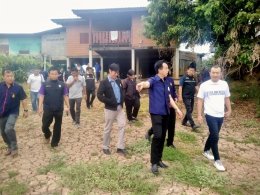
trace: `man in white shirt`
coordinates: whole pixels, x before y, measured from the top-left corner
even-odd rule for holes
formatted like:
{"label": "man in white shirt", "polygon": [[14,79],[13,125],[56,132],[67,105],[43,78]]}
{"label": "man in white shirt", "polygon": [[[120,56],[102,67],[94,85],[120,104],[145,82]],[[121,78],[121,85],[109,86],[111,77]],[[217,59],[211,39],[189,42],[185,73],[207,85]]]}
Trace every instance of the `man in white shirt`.
{"label": "man in white shirt", "polygon": [[32,74],[29,75],[27,82],[29,86],[30,92],[31,101],[32,105],[32,108],[34,112],[37,112],[38,108],[38,93],[42,83],[43,82],[45,81],[43,77],[40,73],[40,70],[36,69],[34,69]]}
{"label": "man in white shirt", "polygon": [[[226,81],[220,80],[221,76],[221,68],[216,65],[211,68],[210,73],[210,77],[211,79],[201,84],[199,91],[197,95],[198,99],[198,122],[201,124],[203,121],[202,112],[202,108],[204,104],[204,112],[206,120],[210,133],[205,145],[203,155],[207,158],[215,161],[214,166],[220,171],[225,171],[225,168],[220,160],[218,148],[219,133],[224,119],[224,117],[228,117],[231,115],[231,111],[230,94],[229,87]],[[210,149],[212,150],[213,156],[210,153]]]}
{"label": "man in white shirt", "polygon": [[[66,83],[69,89],[69,98],[70,110],[71,116],[73,120],[73,123],[79,128],[80,123],[80,119],[81,103],[83,95],[86,100],[86,85],[84,76],[79,75],[79,71],[75,68],[72,68],[71,71],[71,76],[69,76]],[[75,109],[75,103],[76,105],[76,112]]]}

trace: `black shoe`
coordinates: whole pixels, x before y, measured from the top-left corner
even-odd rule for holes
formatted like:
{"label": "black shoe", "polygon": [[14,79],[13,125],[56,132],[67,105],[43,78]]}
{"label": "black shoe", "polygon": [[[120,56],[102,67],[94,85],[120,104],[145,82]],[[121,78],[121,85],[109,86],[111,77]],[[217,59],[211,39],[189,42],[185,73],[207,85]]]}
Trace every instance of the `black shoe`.
{"label": "black shoe", "polygon": [[182,121],[182,125],[188,127],[189,127],[191,126],[187,123],[183,123]]}
{"label": "black shoe", "polygon": [[176,149],[176,146],[174,144],[170,144],[168,145],[167,143],[167,147],[168,147]]}
{"label": "black shoe", "polygon": [[199,126],[197,125],[193,125],[192,128],[193,131],[197,131],[195,130],[199,128]]}
{"label": "black shoe", "polygon": [[51,147],[53,148],[58,147],[58,144],[57,143],[53,144],[55,143],[51,143]]}
{"label": "black shoe", "polygon": [[124,149],[121,149],[117,148],[117,153],[123,155],[124,157],[127,153],[128,152]]}
{"label": "black shoe", "polygon": [[161,161],[159,161],[159,163],[157,165],[162,168],[167,168],[169,166],[167,165]]}
{"label": "black shoe", "polygon": [[151,168],[151,172],[156,175],[159,173],[158,166],[157,164],[152,164]]}
{"label": "black shoe", "polygon": [[151,141],[151,135],[149,134],[149,130],[148,130],[145,135],[145,139],[147,139],[150,143]]}
{"label": "black shoe", "polygon": [[111,153],[109,149],[103,149],[103,153],[107,155],[110,155]]}
{"label": "black shoe", "polygon": [[134,117],[133,116],[132,120],[137,121],[138,121],[138,119]]}

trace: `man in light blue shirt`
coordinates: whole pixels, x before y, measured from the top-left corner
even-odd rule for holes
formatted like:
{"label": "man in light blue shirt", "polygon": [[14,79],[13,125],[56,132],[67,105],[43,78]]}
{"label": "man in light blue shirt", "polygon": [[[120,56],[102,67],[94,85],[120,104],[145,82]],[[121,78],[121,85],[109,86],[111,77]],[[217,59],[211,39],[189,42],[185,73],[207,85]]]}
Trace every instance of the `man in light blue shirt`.
{"label": "man in light blue shirt", "polygon": [[104,108],[105,116],[105,124],[103,138],[103,150],[104,154],[109,155],[111,154],[110,147],[110,135],[112,128],[113,123],[115,119],[117,120],[119,133],[118,134],[117,153],[123,155],[127,154],[126,153],[125,149],[124,136],[125,132],[126,118],[125,113],[123,109],[123,103],[124,99],[123,94],[123,87],[120,79],[118,78],[119,68],[118,64],[113,63],[109,67],[109,73],[108,77],[100,82],[99,88],[97,92],[97,96],[99,100],[105,104],[105,110]]}

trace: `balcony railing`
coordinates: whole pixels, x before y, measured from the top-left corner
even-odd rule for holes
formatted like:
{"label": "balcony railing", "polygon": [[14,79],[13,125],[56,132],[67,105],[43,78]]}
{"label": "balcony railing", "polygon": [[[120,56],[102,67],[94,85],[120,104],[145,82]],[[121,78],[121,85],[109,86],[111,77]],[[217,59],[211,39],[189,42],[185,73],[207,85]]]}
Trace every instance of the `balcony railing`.
{"label": "balcony railing", "polygon": [[131,43],[131,31],[94,31],[92,34],[92,46],[95,47],[129,47]]}

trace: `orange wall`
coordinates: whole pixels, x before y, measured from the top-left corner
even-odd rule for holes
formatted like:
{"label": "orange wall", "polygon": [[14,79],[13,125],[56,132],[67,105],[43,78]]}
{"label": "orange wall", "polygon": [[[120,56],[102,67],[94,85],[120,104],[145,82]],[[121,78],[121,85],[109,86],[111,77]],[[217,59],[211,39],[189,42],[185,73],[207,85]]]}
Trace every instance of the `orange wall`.
{"label": "orange wall", "polygon": [[156,46],[155,41],[152,40],[147,38],[143,35],[144,31],[144,25],[142,21],[141,15],[134,15],[136,16],[132,16],[132,30],[131,28],[132,34],[132,46],[135,47],[139,47]]}
{"label": "orange wall", "polygon": [[[89,45],[90,44],[80,44],[80,33],[88,33],[89,31],[88,24],[84,25],[79,25],[67,26],[66,29],[67,37],[66,49],[66,53],[68,57],[87,57],[88,55],[89,49],[88,51]],[[93,55],[97,55],[94,51],[93,54]]]}

